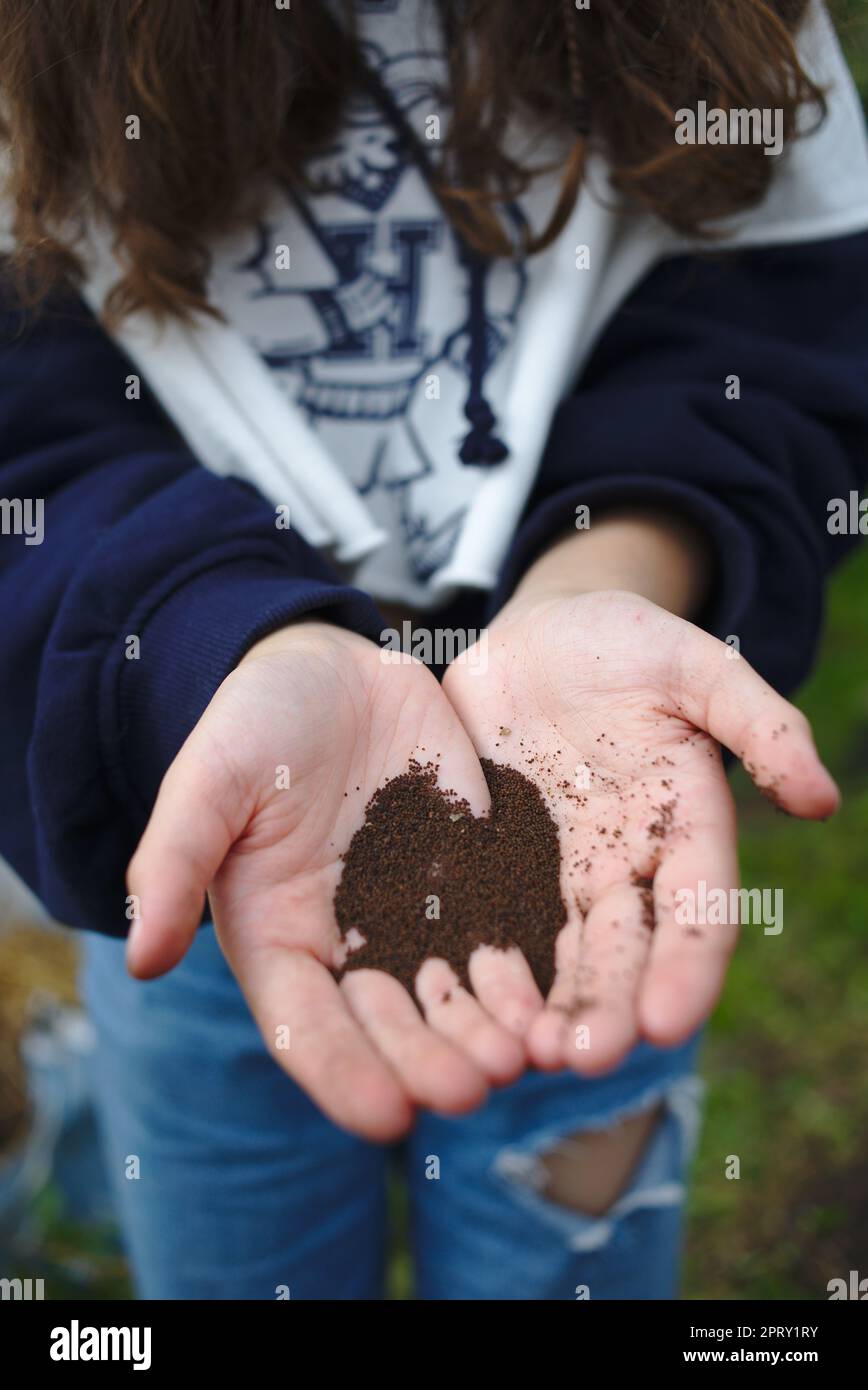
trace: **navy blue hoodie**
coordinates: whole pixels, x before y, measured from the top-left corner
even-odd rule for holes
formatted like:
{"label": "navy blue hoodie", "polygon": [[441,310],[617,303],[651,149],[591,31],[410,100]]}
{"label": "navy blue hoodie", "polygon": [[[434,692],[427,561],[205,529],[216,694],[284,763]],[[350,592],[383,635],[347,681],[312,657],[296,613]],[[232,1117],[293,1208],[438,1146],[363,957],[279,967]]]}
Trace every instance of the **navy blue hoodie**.
{"label": "navy blue hoodie", "polygon": [[[0,851],[59,920],[119,936],[126,932],[124,875],[164,773],[219,684],[253,642],[300,614],[318,612],[376,641],[385,624],[370,598],[344,583],[325,559],[292,531],[275,531],[273,508],[245,483],[216,477],[199,465],[145,388],[136,403],[126,398],[128,363],[76,297],[56,298],[35,322],[26,321],[7,285],[0,295],[0,497],[45,500],[45,544],[28,546],[24,535],[5,535],[0,546]],[[715,583],[702,624],[721,637],[736,633],[744,656],[781,691],[791,690],[810,669],[820,630],[825,576],[857,538],[829,534],[828,503],[861,488],[868,472],[868,233],[711,258],[673,258],[652,272],[609,323],[573,392],[557,411],[535,487],[493,595],[465,593],[440,621],[472,627],[494,614],[542,547],[573,523],[575,505],[651,504],[684,513],[703,529],[714,557]],[[725,399],[725,379],[736,372],[742,387],[737,409]],[[137,634],[148,660],[126,661],[126,637]]]}

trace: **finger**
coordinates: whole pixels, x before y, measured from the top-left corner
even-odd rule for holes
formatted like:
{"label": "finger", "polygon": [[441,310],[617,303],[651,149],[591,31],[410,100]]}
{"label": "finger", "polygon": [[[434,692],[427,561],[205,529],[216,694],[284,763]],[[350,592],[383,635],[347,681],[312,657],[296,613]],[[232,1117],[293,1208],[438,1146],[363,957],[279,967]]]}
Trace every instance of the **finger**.
{"label": "finger", "polygon": [[468,975],[475,995],[482,1007],[501,1025],[517,1037],[524,1038],[533,1020],[543,1008],[544,1001],[526,960],[517,946],[501,949],[481,944],[472,952],[468,964]]}
{"label": "finger", "polygon": [[563,1068],[570,1030],[570,1015],[577,997],[576,981],[581,944],[582,919],[577,910],[570,914],[566,924],[559,933],[555,945],[555,978],[543,1009],[532,1022],[526,1037],[528,1054],[533,1064],[541,1070],[552,1071]]}
{"label": "finger", "polygon": [[525,1051],[520,1041],[490,1017],[475,998],[461,985],[451,967],[444,960],[433,958],[423,964],[416,979],[416,995],[430,1026],[457,1046],[473,1061],[491,1084],[502,1085],[515,1080],[524,1070],[526,1059]]}
{"label": "finger", "polygon": [[437,768],[437,784],[444,792],[465,800],[475,816],[485,816],[490,812],[491,798],[477,752],[471,739],[440,685],[419,659],[400,649],[398,644],[382,647],[380,654],[384,680],[391,679],[398,683],[398,689],[417,696],[421,682],[427,682],[430,688],[429,697],[421,706],[417,699],[410,701],[410,709],[424,709],[424,717],[415,725],[411,739],[407,740],[407,728],[399,722],[392,731],[393,736],[376,784],[406,771],[408,750],[422,766],[433,765]]}
{"label": "finger", "polygon": [[427,1026],[406,990],[397,980],[381,971],[360,969],[346,974],[341,981],[341,987],[353,1015],[382,1055],[389,1063],[412,1099],[430,1109],[448,1113],[462,1113],[478,1106],[487,1096],[487,1085],[480,1069],[447,1040]]}
{"label": "finger", "polygon": [[[567,919],[556,938],[554,952],[554,979],[541,1013],[533,1020],[526,1039],[528,1053],[535,1066],[542,1070],[558,1070],[563,1068],[565,1051],[568,1044],[569,1016],[577,995],[576,979],[581,946],[583,916],[577,895],[571,886],[569,868],[570,856],[562,854],[561,875],[562,900],[566,907]],[[570,827],[561,826],[560,833],[562,837],[569,832]]]}
{"label": "finger", "polygon": [[638,1002],[640,982],[650,953],[653,921],[653,907],[648,890],[629,884],[621,884],[613,888],[593,904],[585,919],[578,973],[579,1005],[571,1020],[572,1027],[571,1046],[566,1059],[567,1065],[581,1074],[594,1075],[610,1070],[622,1060],[639,1039]]}
{"label": "finger", "polygon": [[[412,1123],[413,1108],[401,1082],[354,1019],[342,993],[328,969],[306,952],[269,945],[252,950],[226,953],[272,1057],[336,1124],[373,1142],[391,1142],[403,1135]],[[218,938],[225,944],[218,927]]]}
{"label": "finger", "polygon": [[552,1071],[564,1068],[564,1057],[572,1036],[570,1016],[575,1006],[578,991],[577,976],[581,951],[583,926],[583,903],[572,881],[572,867],[576,854],[566,846],[577,841],[582,829],[571,817],[561,821],[559,832],[561,843],[561,895],[568,917],[556,938],[554,952],[555,975],[542,1011],[533,1021],[526,1039],[526,1045],[533,1064],[542,1070]]}
{"label": "finger", "polygon": [[202,918],[206,892],[242,826],[232,827],[223,811],[228,804],[240,815],[240,798],[236,798],[217,759],[202,760],[184,749],[163,780],[145,831],[127,870],[127,888],[136,901],[137,913],[127,943],[127,966],[131,974],[144,980],[169,971],[186,954]]}
{"label": "finger", "polygon": [[729,806],[727,825],[698,827],[662,861],[655,876],[653,890],[656,923],[649,960],[640,992],[639,1017],[642,1035],[659,1046],[672,1046],[686,1040],[707,1019],[721,990],[728,962],[738,936],[738,920],[712,924],[695,919],[714,915],[702,908],[712,888],[726,893],[726,917],[730,916],[731,891],[739,883],[734,810]]}
{"label": "finger", "polygon": [[575,968],[572,981],[572,996],[558,1000],[567,1020],[561,1064],[589,1077],[610,1070],[625,1057],[639,1037],[637,1006],[640,979],[648,957],[651,942],[650,907],[646,890],[623,882],[612,887],[593,903],[583,923],[578,952],[575,956]]}
{"label": "finger", "polygon": [[837,786],[819,758],[808,721],[803,714],[774,691],[734,650],[705,633],[698,633],[700,660],[691,659],[690,674],[679,685],[678,710],[691,722],[707,731],[739,757],[759,789],[777,806],[797,816],[810,819],[826,818],[837,809],[840,798]]}
{"label": "finger", "polygon": [[446,702],[438,685],[436,689],[436,711],[440,724],[439,731],[433,735],[427,734],[424,740],[425,752],[420,754],[420,761],[433,761],[438,767],[437,783],[445,793],[453,794],[467,802],[473,815],[479,817],[488,815],[491,807],[491,797],[477,751],[457,715],[448,706],[445,726],[443,720],[444,712],[439,702]]}

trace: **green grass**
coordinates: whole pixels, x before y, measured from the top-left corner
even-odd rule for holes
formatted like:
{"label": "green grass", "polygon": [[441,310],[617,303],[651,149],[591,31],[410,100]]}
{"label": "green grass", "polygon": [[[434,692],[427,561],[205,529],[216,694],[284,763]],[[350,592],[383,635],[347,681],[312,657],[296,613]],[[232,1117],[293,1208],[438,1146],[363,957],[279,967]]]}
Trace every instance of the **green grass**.
{"label": "green grass", "polygon": [[63,1199],[54,1184],[49,1184],[36,1198],[29,1213],[29,1224],[39,1247],[29,1256],[20,1255],[13,1258],[20,1277],[44,1280],[44,1295],[47,1300],[63,1300],[115,1301],[132,1299],[132,1294],[126,1262],[121,1252],[117,1232],[113,1225],[74,1221],[65,1213]]}
{"label": "green grass", "polygon": [[[740,811],[742,868],[745,884],[784,889],[784,929],[779,936],[765,936],[760,928],[745,928],[707,1042],[704,1070],[710,1089],[705,1129],[695,1168],[690,1224],[687,1296],[701,1298],[825,1298],[827,1281],[856,1267],[868,1274],[868,1192],[864,1180],[868,1148],[868,1099],[864,1056],[868,1007],[868,876],[864,870],[868,832],[868,642],[868,553],[862,552],[832,584],[828,628],[815,675],[797,700],[814,724],[818,745],[845,793],[843,810],[827,825],[800,824],[777,813],[755,794],[741,771],[735,779]],[[727,1181],[723,1166],[731,1153],[740,1157],[741,1179]]]}
{"label": "green grass", "polygon": [[[868,874],[865,869],[868,832],[868,553],[863,552],[831,584],[827,631],[814,676],[797,700],[814,725],[818,745],[845,793],[843,811],[827,826],[802,825],[779,815],[757,797],[740,771],[734,780],[740,811],[742,868],[745,884],[784,889],[784,931],[776,938],[746,928],[730,971],[725,994],[711,1024],[703,1068],[709,1088],[706,1119],[695,1166],[689,1224],[686,1296],[692,1298],[825,1299],[828,1280],[855,1268],[868,1275],[868,1091],[864,1053],[868,1015]],[[868,110],[868,0],[835,0],[833,9],[850,65]],[[724,1174],[728,1154],[740,1157],[741,1178],[729,1181]]]}

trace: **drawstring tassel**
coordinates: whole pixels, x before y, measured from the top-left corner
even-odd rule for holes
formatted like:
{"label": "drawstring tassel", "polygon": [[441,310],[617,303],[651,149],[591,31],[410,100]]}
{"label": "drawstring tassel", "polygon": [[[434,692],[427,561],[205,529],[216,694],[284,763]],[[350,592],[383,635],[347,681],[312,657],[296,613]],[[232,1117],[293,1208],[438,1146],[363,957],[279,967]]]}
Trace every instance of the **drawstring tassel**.
{"label": "drawstring tassel", "polygon": [[462,463],[489,466],[502,462],[509,454],[505,443],[491,432],[495,423],[495,416],[487,400],[482,395],[470,396],[465,407],[465,414],[472,427],[463,440],[459,452],[459,457]]}
{"label": "drawstring tassel", "polygon": [[483,384],[487,366],[487,326],[485,314],[485,280],[488,263],[471,248],[464,246],[464,256],[469,272],[469,314],[468,318],[470,390],[464,412],[472,427],[459,448],[459,458],[463,464],[493,466],[503,461],[508,455],[508,449],[504,442],[492,433],[496,422],[496,417],[483,392]]}

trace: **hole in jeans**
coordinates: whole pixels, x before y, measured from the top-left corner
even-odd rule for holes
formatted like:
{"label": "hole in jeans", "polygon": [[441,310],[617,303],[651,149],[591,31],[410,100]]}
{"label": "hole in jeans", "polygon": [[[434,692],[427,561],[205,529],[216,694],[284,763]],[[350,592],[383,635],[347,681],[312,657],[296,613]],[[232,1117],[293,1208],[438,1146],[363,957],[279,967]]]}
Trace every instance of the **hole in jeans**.
{"label": "hole in jeans", "polygon": [[603,1216],[629,1186],[644,1151],[665,1110],[663,1104],[659,1103],[652,1108],[627,1118],[606,1130],[580,1131],[564,1139],[539,1157],[545,1176],[542,1192],[549,1201],[592,1217]]}

